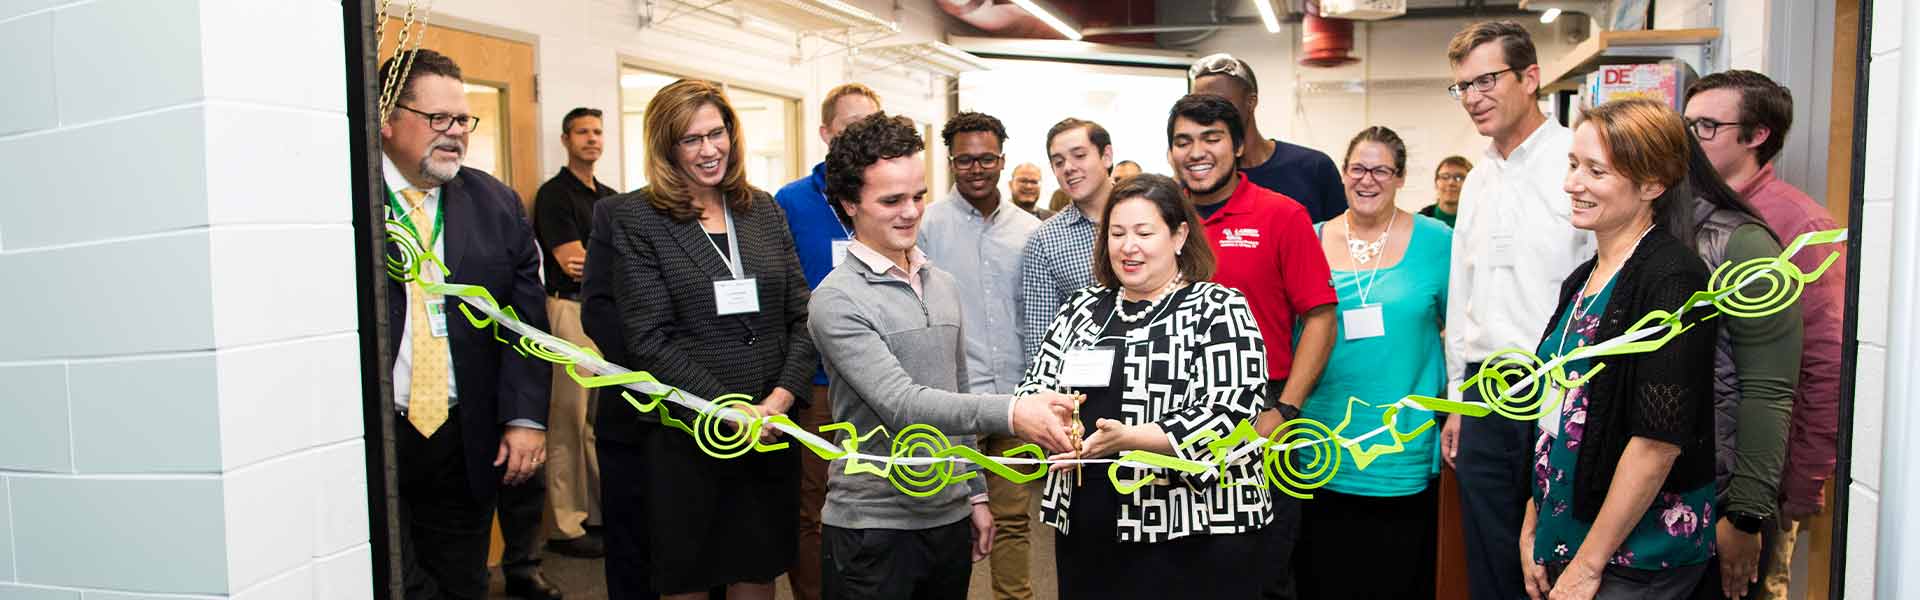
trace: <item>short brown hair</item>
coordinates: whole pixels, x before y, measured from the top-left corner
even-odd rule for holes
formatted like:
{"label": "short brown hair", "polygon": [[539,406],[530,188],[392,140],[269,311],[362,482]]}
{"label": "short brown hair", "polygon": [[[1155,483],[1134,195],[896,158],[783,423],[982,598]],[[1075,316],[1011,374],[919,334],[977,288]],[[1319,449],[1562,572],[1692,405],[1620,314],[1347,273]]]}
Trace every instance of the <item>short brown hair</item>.
{"label": "short brown hair", "polygon": [[[1508,20],[1477,22],[1458,32],[1449,42],[1448,53],[1450,64],[1457,65],[1464,61],[1467,55],[1484,44],[1498,42],[1501,46],[1503,59],[1516,76],[1524,79],[1523,71],[1538,64],[1537,51],[1530,34],[1525,28],[1516,22]],[[1541,94],[1537,88],[1533,94],[1537,98]]]}
{"label": "short brown hair", "polygon": [[1756,149],[1758,164],[1765,165],[1778,155],[1784,144],[1784,140],[1792,123],[1793,99],[1790,90],[1760,73],[1744,70],[1732,70],[1705,76],[1690,86],[1685,95],[1688,102],[1698,93],[1715,89],[1730,89],[1739,93],[1739,141],[1743,143],[1752,141],[1754,127],[1765,127],[1769,132],[1769,138]]}
{"label": "short brown hair", "polygon": [[881,108],[881,101],[879,95],[871,88],[863,84],[850,82],[834,87],[826,93],[821,105],[821,125],[826,126],[836,118],[837,101],[845,96],[858,95],[866,97],[875,105],[876,109]]}
{"label": "short brown hair", "polygon": [[403,80],[399,82],[399,89],[395,91],[396,102],[408,102],[414,99],[413,83],[420,78],[429,75],[443,76],[458,81],[464,81],[461,69],[452,59],[429,48],[419,48],[411,52],[410,65],[408,53],[401,53],[389,58],[381,63],[378,73],[382,90],[389,84],[388,77],[400,75],[394,69],[397,61],[401,61],[398,65],[406,70]]}
{"label": "short brown hair", "polygon": [[1351,140],[1341,163],[1343,168],[1350,163],[1352,154],[1359,144],[1363,142],[1379,143],[1387,147],[1393,156],[1395,177],[1404,177],[1406,173],[1407,148],[1405,142],[1392,130],[1383,126],[1372,126],[1358,133]]}
{"label": "short brown hair", "polygon": [[728,131],[729,149],[723,177],[718,187],[722,199],[730,210],[742,213],[750,211],[755,189],[747,180],[741,155],[746,148],[738,117],[719,84],[699,79],[681,79],[659,90],[647,105],[644,113],[646,153],[645,169],[649,191],[647,198],[651,206],[679,222],[691,221],[700,215],[692,204],[692,195],[683,172],[674,162],[679,139],[687,134],[696,111],[704,106],[714,106],[720,113]]}
{"label": "short brown hair", "polygon": [[1453,166],[1468,171],[1473,170],[1473,165],[1467,158],[1458,155],[1454,155],[1443,158],[1436,167],[1434,175],[1437,179],[1441,170],[1449,166]]}
{"label": "short brown hair", "polygon": [[[1181,225],[1187,225],[1187,237],[1176,258],[1176,266],[1181,276],[1188,282],[1210,281],[1216,270],[1216,259],[1211,250],[1203,221],[1182,194],[1179,185],[1170,178],[1159,174],[1144,173],[1125,180],[1115,187],[1101,217],[1100,224],[1109,223],[1114,207],[1128,200],[1141,199],[1152,203],[1171,233],[1177,231]],[[1115,290],[1121,285],[1111,265],[1106,232],[1102,231],[1095,234],[1092,267],[1095,283]]]}

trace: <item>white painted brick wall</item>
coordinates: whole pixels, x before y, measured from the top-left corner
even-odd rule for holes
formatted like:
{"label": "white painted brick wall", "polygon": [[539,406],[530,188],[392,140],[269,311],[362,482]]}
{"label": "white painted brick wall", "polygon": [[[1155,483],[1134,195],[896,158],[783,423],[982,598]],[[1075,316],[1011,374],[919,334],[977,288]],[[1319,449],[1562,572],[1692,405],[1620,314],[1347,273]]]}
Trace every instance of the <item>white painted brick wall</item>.
{"label": "white painted brick wall", "polygon": [[22,292],[0,295],[0,314],[18,315],[0,352],[0,420],[14,427],[0,442],[0,599],[141,600],[164,598],[371,598],[371,577],[360,403],[340,3],[327,0],[0,0],[0,78],[14,86],[0,96],[0,176],[11,192],[0,197],[0,280],[34,282]]}
{"label": "white painted brick wall", "polygon": [[1916,233],[1892,231],[1896,154],[1903,152],[1920,152],[1920,148],[1899,148],[1894,136],[1900,113],[1903,2],[1883,0],[1873,2],[1873,23],[1868,86],[1868,130],[1864,157],[1863,208],[1861,213],[1859,299],[1855,308],[1858,319],[1851,478],[1848,513],[1847,570],[1843,579],[1847,598],[1874,598],[1884,439],[1888,435],[1910,435],[1914,432],[1887,431],[1884,426],[1889,372],[1887,345],[1892,337],[1906,333],[1889,331],[1893,237]]}

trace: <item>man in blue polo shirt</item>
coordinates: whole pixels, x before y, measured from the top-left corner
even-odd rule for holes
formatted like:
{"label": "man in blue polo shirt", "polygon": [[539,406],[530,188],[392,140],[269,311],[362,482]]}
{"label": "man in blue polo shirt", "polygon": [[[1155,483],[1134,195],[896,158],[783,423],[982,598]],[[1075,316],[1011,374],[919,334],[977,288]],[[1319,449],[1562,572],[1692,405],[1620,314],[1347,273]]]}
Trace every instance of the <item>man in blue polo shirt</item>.
{"label": "man in blue polo shirt", "polygon": [[1221,52],[1199,59],[1189,70],[1190,92],[1196,94],[1210,94],[1223,97],[1233,104],[1244,123],[1243,151],[1238,161],[1239,170],[1254,184],[1292,199],[1307,209],[1312,222],[1317,223],[1331,219],[1345,212],[1347,207],[1344,185],[1338,168],[1328,155],[1315,149],[1263,137],[1254,114],[1259,102],[1257,79],[1248,63]]}
{"label": "man in blue polo shirt", "polygon": [[[826,198],[825,162],[816,164],[809,175],[783,186],[774,197],[786,215],[809,288],[815,287],[846,255],[852,236]],[[797,558],[788,576],[797,600],[817,600],[820,596],[820,517],[826,493],[827,463],[812,453],[803,451]],[[858,83],[847,83],[829,90],[822,101],[819,135],[827,146],[848,125],[880,110],[880,98],[871,88]],[[812,405],[793,416],[798,425],[819,435],[820,427],[830,422],[832,416],[825,371],[816,371]]]}

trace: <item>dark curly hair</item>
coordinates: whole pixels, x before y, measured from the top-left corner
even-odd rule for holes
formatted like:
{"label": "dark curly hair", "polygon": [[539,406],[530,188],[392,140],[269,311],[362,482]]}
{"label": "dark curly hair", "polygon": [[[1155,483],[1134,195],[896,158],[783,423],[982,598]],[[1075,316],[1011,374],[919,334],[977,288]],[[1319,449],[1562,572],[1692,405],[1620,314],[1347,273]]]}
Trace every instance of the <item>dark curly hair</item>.
{"label": "dark curly hair", "polygon": [[968,132],[985,132],[992,133],[1003,147],[1008,135],[1001,121],[994,117],[983,113],[969,111],[957,114],[947,122],[941,132],[941,136],[944,144],[949,147],[953,146],[954,139],[958,134]]}
{"label": "dark curly hair", "polygon": [[859,202],[864,183],[864,170],[879,161],[912,155],[924,150],[925,144],[912,120],[903,116],[890,116],[878,111],[850,125],[832,140],[825,162],[826,195],[834,203],[836,216],[849,228],[853,226],[851,216],[840,209],[839,202]]}
{"label": "dark curly hair", "polygon": [[1245,135],[1244,119],[1238,112],[1235,106],[1224,97],[1210,94],[1189,94],[1177,100],[1170,110],[1166,124],[1167,145],[1172,146],[1174,141],[1175,121],[1180,118],[1185,118],[1203,126],[1224,122],[1232,139],[1234,149],[1239,150],[1242,146]]}

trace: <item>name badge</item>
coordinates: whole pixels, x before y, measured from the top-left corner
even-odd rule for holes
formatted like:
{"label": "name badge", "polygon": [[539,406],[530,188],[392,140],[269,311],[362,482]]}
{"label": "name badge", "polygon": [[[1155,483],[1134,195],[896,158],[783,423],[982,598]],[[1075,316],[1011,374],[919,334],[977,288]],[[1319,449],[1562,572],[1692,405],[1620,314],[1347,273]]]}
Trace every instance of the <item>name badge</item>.
{"label": "name badge", "polygon": [[1344,334],[1345,340],[1357,340],[1384,336],[1386,332],[1384,324],[1382,305],[1376,304],[1342,311]]}
{"label": "name badge", "polygon": [[718,315],[726,315],[755,313],[760,310],[757,289],[757,280],[753,278],[723,280],[714,282],[715,303]]}
{"label": "name badge", "polygon": [[425,303],[428,325],[432,336],[444,338],[448,336],[446,308],[444,299]]}
{"label": "name badge", "polygon": [[848,239],[831,240],[832,265],[837,266],[845,261],[849,252],[850,245],[852,241]]}
{"label": "name badge", "polygon": [[1110,347],[1095,347],[1067,351],[1065,365],[1060,374],[1060,385],[1075,388],[1099,388],[1106,387],[1111,383],[1115,349]]}
{"label": "name badge", "polygon": [[1517,247],[1515,236],[1509,232],[1499,232],[1491,235],[1488,243],[1487,265],[1493,267],[1510,267],[1515,265],[1515,254]]}

